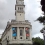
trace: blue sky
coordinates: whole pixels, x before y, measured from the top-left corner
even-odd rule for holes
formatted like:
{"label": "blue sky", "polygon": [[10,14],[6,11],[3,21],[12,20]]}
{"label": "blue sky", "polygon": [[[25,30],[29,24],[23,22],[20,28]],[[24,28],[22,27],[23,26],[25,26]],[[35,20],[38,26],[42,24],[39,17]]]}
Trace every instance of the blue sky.
{"label": "blue sky", "polygon": [[[35,22],[35,20],[40,16],[42,15],[43,12],[41,10],[40,0],[24,0],[24,3],[25,3],[25,19],[30,21],[32,25],[32,37],[34,36],[35,37],[39,35],[40,35],[41,38],[43,37],[42,34],[40,33],[40,31],[43,28],[43,25],[38,22],[37,21]],[[10,21],[11,19],[15,19],[15,15],[14,14],[15,14],[15,2],[16,0],[0,0],[0,34],[2,34],[5,29],[6,26],[8,21]],[[41,34],[41,35],[40,35]]]}

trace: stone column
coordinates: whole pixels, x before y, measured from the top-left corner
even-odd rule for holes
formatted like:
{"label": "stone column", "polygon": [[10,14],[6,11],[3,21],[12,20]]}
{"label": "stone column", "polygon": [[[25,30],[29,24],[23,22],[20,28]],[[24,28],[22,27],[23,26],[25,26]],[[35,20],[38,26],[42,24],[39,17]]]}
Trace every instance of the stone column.
{"label": "stone column", "polygon": [[19,27],[17,27],[17,37],[18,41],[20,39],[19,35],[20,37]]}
{"label": "stone column", "polygon": [[30,40],[32,40],[32,29],[30,27]]}
{"label": "stone column", "polygon": [[24,29],[24,40],[26,40],[26,35],[25,26]]}
{"label": "stone column", "polygon": [[10,32],[11,30],[11,40],[13,40],[13,38],[12,33],[13,35],[12,26]]}

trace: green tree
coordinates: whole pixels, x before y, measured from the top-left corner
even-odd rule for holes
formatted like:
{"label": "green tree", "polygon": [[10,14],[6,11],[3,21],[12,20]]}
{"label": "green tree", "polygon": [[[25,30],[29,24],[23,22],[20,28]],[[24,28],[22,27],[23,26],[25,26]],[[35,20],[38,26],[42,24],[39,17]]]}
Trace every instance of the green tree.
{"label": "green tree", "polygon": [[1,43],[1,39],[0,37],[0,41]]}
{"label": "green tree", "polygon": [[33,42],[33,45],[44,45],[44,40],[38,37],[34,38],[32,38]]}

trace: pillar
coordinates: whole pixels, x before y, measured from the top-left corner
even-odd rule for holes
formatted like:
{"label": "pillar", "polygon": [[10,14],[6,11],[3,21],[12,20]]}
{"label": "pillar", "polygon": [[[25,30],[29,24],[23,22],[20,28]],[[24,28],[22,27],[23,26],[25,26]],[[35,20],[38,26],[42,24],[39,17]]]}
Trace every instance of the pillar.
{"label": "pillar", "polygon": [[26,41],[26,36],[25,27],[24,28],[24,38]]}
{"label": "pillar", "polygon": [[17,27],[17,37],[18,41],[20,39],[19,35],[20,37],[19,27]]}

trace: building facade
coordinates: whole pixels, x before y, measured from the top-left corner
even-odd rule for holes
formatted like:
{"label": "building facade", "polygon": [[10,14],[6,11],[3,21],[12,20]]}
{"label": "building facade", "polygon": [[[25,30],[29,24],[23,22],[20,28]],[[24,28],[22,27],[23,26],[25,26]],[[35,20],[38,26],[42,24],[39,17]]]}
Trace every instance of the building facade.
{"label": "building facade", "polygon": [[25,9],[24,0],[16,0],[15,11],[15,15],[16,19],[15,20],[11,20],[11,22],[7,22],[7,25],[4,32],[3,33],[1,39],[2,37],[2,45],[31,45],[32,43],[32,36],[31,31],[32,33],[32,27],[31,23],[27,20],[25,20],[25,14],[24,7]]}

